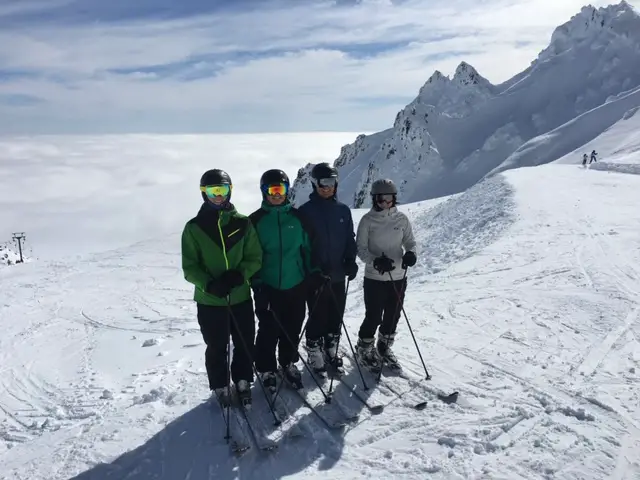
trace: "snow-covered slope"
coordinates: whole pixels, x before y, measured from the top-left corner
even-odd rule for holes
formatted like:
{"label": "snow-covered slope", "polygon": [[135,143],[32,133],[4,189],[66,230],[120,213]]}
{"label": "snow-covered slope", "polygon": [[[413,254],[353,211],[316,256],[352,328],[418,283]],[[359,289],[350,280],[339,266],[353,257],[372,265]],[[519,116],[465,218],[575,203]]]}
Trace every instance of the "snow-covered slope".
{"label": "snow-covered slope", "polygon": [[[341,185],[342,200],[356,208],[364,205],[370,185],[377,178],[390,177],[399,183],[403,201],[410,202],[464,191],[497,167],[529,140],[552,130],[622,94],[640,86],[640,16],[626,1],[603,8],[586,7],[553,32],[549,46],[541,52],[528,68],[503,84],[493,85],[466,62],[461,63],[451,79],[437,71],[430,77],[414,100],[398,113],[392,128],[370,136],[359,136],[354,144],[344,147],[336,163],[342,176],[349,180]],[[301,204],[309,187],[303,179],[307,169],[300,172],[300,183],[296,187],[296,201]],[[610,125],[607,117],[591,125],[603,125],[601,130],[593,128],[591,137],[583,138],[585,143]],[[519,166],[511,161],[504,166]]]}
{"label": "snow-covered slope", "polygon": [[[178,235],[162,237],[72,263],[40,262],[0,270],[0,478],[10,480],[202,479],[361,478],[628,479],[640,476],[640,391],[640,239],[640,176],[578,169],[575,165],[552,165],[502,172],[449,199],[402,206],[413,220],[420,248],[420,262],[409,274],[406,311],[432,379],[428,384],[404,317],[400,322],[397,352],[411,381],[386,376],[366,393],[371,402],[385,405],[383,413],[374,416],[337,383],[335,401],[361,417],[341,433],[328,433],[315,416],[289,391],[282,396],[292,416],[284,425],[286,431],[296,426],[303,436],[279,441],[279,450],[266,455],[248,451],[240,460],[229,455],[221,414],[205,407],[204,348],[196,320],[191,288],[181,277]],[[353,342],[363,315],[362,275],[351,286],[345,322]],[[260,390],[254,386],[256,426],[267,433],[275,431]],[[433,398],[432,390],[460,391],[459,405],[446,405]],[[309,389],[308,398],[326,416],[332,411],[315,387]],[[347,382],[360,385],[360,378],[350,357],[346,357]],[[421,400],[429,401],[424,411],[413,410],[410,406]]]}
{"label": "snow-covered slope", "polygon": [[640,127],[640,106],[627,111],[621,119],[597,137],[574,151],[556,160],[556,163],[565,164],[571,164],[580,163],[583,152],[589,154],[593,149],[598,153],[597,162],[589,165],[589,169],[605,170],[640,174]]}
{"label": "snow-covered slope", "polygon": [[[640,106],[640,87],[611,100],[604,104],[589,111],[553,130],[530,140],[521,146],[498,167],[492,171],[489,175],[513,168],[540,165],[554,161],[569,154],[573,154],[573,163],[582,161],[582,153],[590,154],[591,150],[598,149],[597,145],[603,142],[599,139],[599,135],[618,122],[626,123],[626,119],[632,118]],[[627,125],[620,134],[627,136],[629,128],[637,127],[637,121],[631,125]],[[585,150],[585,144],[594,145],[591,149]],[[576,157],[576,149],[580,150]],[[605,138],[604,143],[608,143]]]}

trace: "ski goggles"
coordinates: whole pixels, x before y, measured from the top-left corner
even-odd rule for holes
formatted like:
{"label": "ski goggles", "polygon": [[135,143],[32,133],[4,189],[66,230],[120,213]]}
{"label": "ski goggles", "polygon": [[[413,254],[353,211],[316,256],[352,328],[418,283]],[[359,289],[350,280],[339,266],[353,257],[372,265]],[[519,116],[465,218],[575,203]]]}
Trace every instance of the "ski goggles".
{"label": "ski goggles", "polygon": [[328,177],[330,178],[322,178],[315,181],[316,185],[325,188],[332,188],[336,186],[337,182],[337,178],[333,177]]}
{"label": "ski goggles", "polygon": [[379,203],[392,203],[393,201],[394,195],[392,194],[377,194],[375,197],[376,202]]}
{"label": "ski goggles", "polygon": [[208,197],[216,197],[220,196],[225,197],[229,195],[231,191],[232,186],[228,184],[222,184],[218,185],[214,185],[202,186],[200,188],[201,192],[205,192]]}
{"label": "ski goggles", "polygon": [[286,183],[280,183],[276,184],[267,185],[263,186],[263,191],[266,195],[273,196],[284,196],[288,193],[289,185]]}

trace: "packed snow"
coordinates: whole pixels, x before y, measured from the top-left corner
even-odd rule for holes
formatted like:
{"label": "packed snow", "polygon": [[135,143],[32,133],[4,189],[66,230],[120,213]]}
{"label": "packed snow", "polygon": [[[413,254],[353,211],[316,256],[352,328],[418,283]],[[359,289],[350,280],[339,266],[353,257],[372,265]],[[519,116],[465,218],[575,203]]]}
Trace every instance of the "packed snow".
{"label": "packed snow", "polygon": [[[254,388],[256,426],[277,440],[278,449],[270,453],[248,452],[238,459],[228,453],[221,414],[204,403],[208,395],[204,365],[204,347],[197,324],[191,286],[184,281],[180,266],[179,229],[169,234],[130,232],[124,238],[141,237],[127,246],[88,253],[81,258],[41,260],[0,269],[0,478],[9,480],[104,479],[155,479],[380,478],[631,479],[640,477],[640,345],[640,176],[556,163],[504,171],[455,196],[401,205],[413,221],[420,249],[418,265],[410,271],[405,310],[432,380],[428,382],[405,319],[401,319],[397,352],[409,379],[385,376],[377,386],[367,376],[369,401],[386,406],[376,416],[349,395],[343,384],[334,384],[336,399],[360,418],[341,432],[329,432],[291,391],[282,394],[291,416],[278,432],[257,384]],[[275,156],[241,164],[246,173],[232,195],[247,213],[258,205],[252,187],[264,166],[277,166],[280,157]],[[633,129],[593,142],[594,149],[638,163],[638,151],[620,149],[632,144]],[[345,323],[353,343],[363,315],[362,273],[350,287]],[[200,205],[196,176],[191,172],[190,189],[181,200],[185,223]],[[137,202],[125,211],[122,203],[104,201],[108,220],[147,213]],[[347,344],[342,340],[348,382],[363,387]],[[53,213],[68,215],[66,190],[46,202]],[[131,166],[126,155],[94,166],[103,171]],[[317,388],[309,388],[309,397],[323,415],[332,414]],[[458,404],[444,404],[433,393],[460,391]],[[136,195],[137,183],[122,182],[123,199]],[[112,149],[111,139],[91,139],[95,148]],[[77,223],[92,219],[90,210],[74,213]],[[425,399],[428,407],[419,411],[411,406]],[[46,139],[32,148],[67,140]],[[157,187],[159,180],[151,172],[147,181]],[[114,186],[107,177],[102,185],[107,191]],[[365,210],[353,210],[356,223]],[[86,247],[80,238],[69,246]],[[186,169],[195,173],[199,161]],[[15,208],[33,208],[17,202]]]}
{"label": "packed snow", "polygon": [[[494,85],[466,62],[459,64],[451,78],[438,70],[427,80],[415,99],[399,112],[390,128],[370,135],[362,134],[343,148],[334,164],[346,180],[341,187],[342,200],[356,208],[365,206],[370,185],[378,178],[387,177],[396,181],[405,201],[410,202],[463,192],[491,172],[550,162],[589,141],[623,117],[626,111],[640,106],[640,15],[630,4],[623,0],[617,4],[601,7],[586,6],[552,32],[549,44],[527,68],[502,84]],[[310,170],[308,166],[299,172],[295,187],[296,204],[304,201],[310,188],[307,178]],[[555,142],[561,136],[567,136],[563,142]]]}

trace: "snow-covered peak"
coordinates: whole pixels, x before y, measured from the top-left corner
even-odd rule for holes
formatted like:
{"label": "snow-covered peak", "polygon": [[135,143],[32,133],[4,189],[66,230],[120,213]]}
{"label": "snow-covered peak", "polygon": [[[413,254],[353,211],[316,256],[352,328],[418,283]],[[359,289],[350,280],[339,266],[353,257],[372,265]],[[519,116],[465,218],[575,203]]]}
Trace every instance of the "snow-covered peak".
{"label": "snow-covered peak", "polygon": [[584,7],[567,22],[557,27],[553,32],[549,46],[539,54],[538,60],[543,61],[570,50],[577,44],[587,41],[595,41],[602,35],[614,35],[629,38],[640,39],[640,17],[630,4],[623,0],[620,3],[604,7],[596,8],[590,5]]}
{"label": "snow-covered peak", "polygon": [[421,110],[420,105],[433,107],[438,112],[457,117],[466,116],[477,105],[484,102],[493,95],[494,87],[487,79],[480,75],[474,67],[463,61],[458,65],[452,78],[444,75],[437,69],[421,88],[416,99],[407,106],[408,110],[412,111],[416,109]]}
{"label": "snow-covered peak", "polygon": [[456,69],[453,77],[452,82],[459,84],[461,86],[470,86],[475,85],[479,87],[486,87],[492,84],[488,80],[480,75],[475,68],[466,62],[462,61]]}

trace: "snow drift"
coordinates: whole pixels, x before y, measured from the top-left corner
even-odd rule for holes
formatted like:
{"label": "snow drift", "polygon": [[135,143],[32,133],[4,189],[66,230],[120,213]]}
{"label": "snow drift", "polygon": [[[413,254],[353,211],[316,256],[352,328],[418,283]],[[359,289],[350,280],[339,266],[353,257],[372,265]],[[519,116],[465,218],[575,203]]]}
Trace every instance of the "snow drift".
{"label": "snow drift", "polygon": [[[365,206],[371,182],[380,177],[389,177],[398,183],[402,201],[410,202],[458,193],[467,189],[493,170],[518,167],[521,153],[504,162],[522,146],[527,153],[532,145],[524,146],[527,141],[549,132],[598,107],[606,107],[592,116],[583,136],[574,135],[574,148],[589,141],[617,120],[629,108],[640,105],[636,94],[607,107],[607,102],[638,89],[640,81],[640,16],[626,1],[603,8],[586,7],[553,32],[549,46],[543,50],[527,69],[500,85],[493,85],[466,62],[460,64],[451,79],[437,70],[420,90],[418,96],[398,114],[392,127],[376,134],[358,136],[353,144],[344,146],[334,164],[339,169],[341,177],[340,193],[342,201],[354,207]],[[299,171],[293,190],[296,204],[302,204],[311,189],[307,181],[310,165]],[[525,166],[532,161],[523,158]],[[601,113],[603,118],[594,120]]]}

